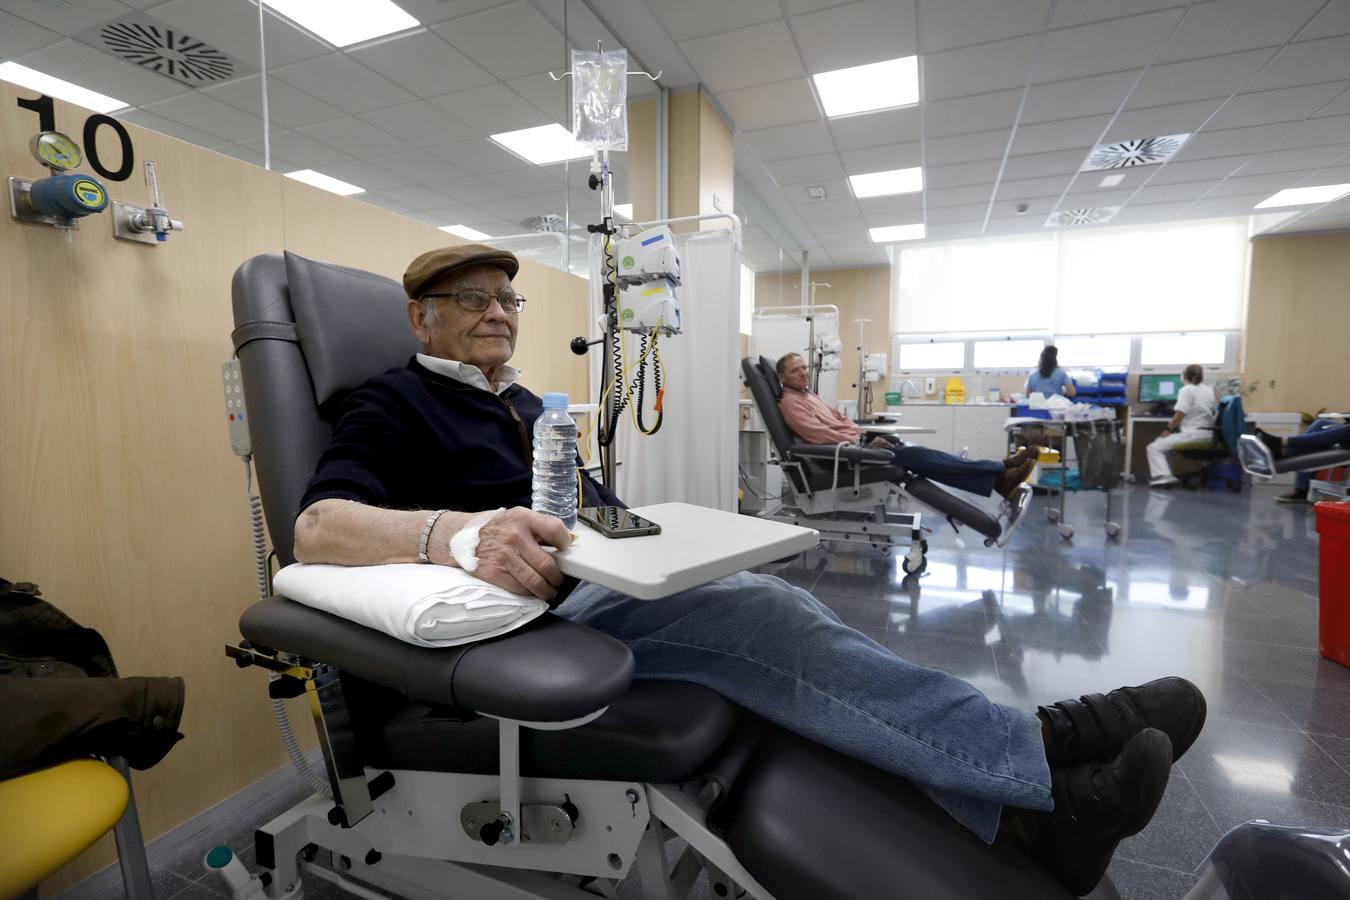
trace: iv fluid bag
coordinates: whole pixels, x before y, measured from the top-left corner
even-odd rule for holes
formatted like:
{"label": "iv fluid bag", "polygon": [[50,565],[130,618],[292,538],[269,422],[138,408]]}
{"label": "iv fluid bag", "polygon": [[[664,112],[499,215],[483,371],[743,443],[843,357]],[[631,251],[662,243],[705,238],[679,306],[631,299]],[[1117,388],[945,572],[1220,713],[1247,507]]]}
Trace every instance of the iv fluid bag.
{"label": "iv fluid bag", "polygon": [[626,151],[628,137],[626,104],[627,94],[627,50],[620,49],[602,52],[573,50],[571,55],[573,77],[572,94],[573,134],[578,143],[596,150]]}

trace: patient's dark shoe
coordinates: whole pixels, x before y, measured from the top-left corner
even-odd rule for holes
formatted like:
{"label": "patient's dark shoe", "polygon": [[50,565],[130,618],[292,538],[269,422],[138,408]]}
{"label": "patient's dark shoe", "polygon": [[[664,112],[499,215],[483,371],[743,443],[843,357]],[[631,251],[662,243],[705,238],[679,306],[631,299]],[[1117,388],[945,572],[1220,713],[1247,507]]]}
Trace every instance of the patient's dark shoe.
{"label": "patient's dark shoe", "polygon": [[1162,799],[1170,773],[1172,749],[1169,739],[1159,730],[1148,728],[1136,734],[1113,760],[1051,770],[1054,811],[1040,814],[1041,823],[1031,854],[1069,890],[1080,896],[1090,893],[1104,875],[1119,841],[1141,831],[1150,821]]}
{"label": "patient's dark shoe", "polygon": [[1034,445],[1030,445],[1021,448],[1011,456],[1003,460],[1005,468],[1010,469],[1014,468],[1029,460],[1035,462],[1038,458],[1041,452],[1041,448]]}
{"label": "patient's dark shoe", "polygon": [[995,492],[1005,499],[1010,499],[1014,490],[1028,478],[1036,463],[1034,459],[1029,459],[1014,467],[1008,468],[997,477],[994,488]]}
{"label": "patient's dark shoe", "polygon": [[1283,438],[1265,432],[1258,427],[1255,431],[1256,437],[1269,449],[1271,454],[1274,459],[1280,459],[1286,455],[1284,445]]}
{"label": "patient's dark shoe", "polygon": [[1092,694],[1038,708],[1038,714],[1044,726],[1047,756],[1052,765],[1070,765],[1087,761],[1112,759],[1128,741],[1145,728],[1159,729],[1169,737],[1175,759],[1179,759],[1198,737],[1206,719],[1207,707],[1204,695],[1194,684],[1180,677],[1165,677],[1137,686],[1122,687],[1107,694]]}

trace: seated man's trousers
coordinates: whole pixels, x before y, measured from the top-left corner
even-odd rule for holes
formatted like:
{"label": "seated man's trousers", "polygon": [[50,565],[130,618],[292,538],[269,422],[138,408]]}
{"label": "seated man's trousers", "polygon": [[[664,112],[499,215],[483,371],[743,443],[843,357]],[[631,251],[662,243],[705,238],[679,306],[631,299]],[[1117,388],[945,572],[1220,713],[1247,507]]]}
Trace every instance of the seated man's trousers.
{"label": "seated man's trousers", "polygon": [[913,781],[944,809],[988,843],[994,839],[1004,804],[1043,811],[1052,808],[1050,778],[1038,719],[1034,714],[993,703],[969,683],[944,672],[911,664],[840,621],[832,611],[806,591],[770,576],[741,573],[656,601],[639,601],[591,583],[582,583],[556,611],[558,615],[600,630],[626,643],[635,655],[637,678],[691,681],[704,685],[753,712],[804,737]]}
{"label": "seated man's trousers", "polygon": [[969,460],[946,452],[920,446],[904,444],[891,437],[886,437],[891,443],[896,465],[906,468],[915,474],[960,490],[983,496],[992,496],[998,478],[1006,469],[1002,461],[986,460]]}

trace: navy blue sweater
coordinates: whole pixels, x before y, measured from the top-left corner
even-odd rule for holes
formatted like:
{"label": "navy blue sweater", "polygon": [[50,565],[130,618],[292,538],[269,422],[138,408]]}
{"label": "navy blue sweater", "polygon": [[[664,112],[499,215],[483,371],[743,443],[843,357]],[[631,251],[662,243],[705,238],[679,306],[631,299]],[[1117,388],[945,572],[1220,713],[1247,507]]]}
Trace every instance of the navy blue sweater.
{"label": "navy blue sweater", "polygon": [[[542,399],[517,384],[498,395],[428,370],[413,357],[406,368],[389,371],[366,382],[342,403],[329,444],[322,456],[300,504],[301,511],[319,499],[340,498],[392,509],[447,509],[465,512],[531,505],[531,448],[534,423],[542,412]],[[617,496],[587,476],[582,477],[584,506],[622,505]]]}

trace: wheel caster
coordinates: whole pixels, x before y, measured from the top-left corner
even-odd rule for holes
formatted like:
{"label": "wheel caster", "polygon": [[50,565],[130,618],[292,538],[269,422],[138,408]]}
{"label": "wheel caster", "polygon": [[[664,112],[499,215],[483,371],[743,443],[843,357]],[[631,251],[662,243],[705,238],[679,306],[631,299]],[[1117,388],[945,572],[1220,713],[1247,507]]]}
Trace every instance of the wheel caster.
{"label": "wheel caster", "polygon": [[1115,538],[1119,535],[1121,528],[1119,524],[1114,522],[1107,522],[1105,525],[1105,530],[1108,538]]}
{"label": "wheel caster", "polygon": [[1046,517],[1052,522],[1059,521],[1059,509],[1051,507],[1045,510]]}
{"label": "wheel caster", "polygon": [[926,566],[926,556],[922,554],[915,555],[911,552],[904,557],[901,562],[902,571],[906,574],[914,574],[923,570]]}
{"label": "wheel caster", "polygon": [[1058,530],[1062,539],[1067,540],[1073,539],[1074,531],[1073,527],[1067,524],[1061,524]]}

